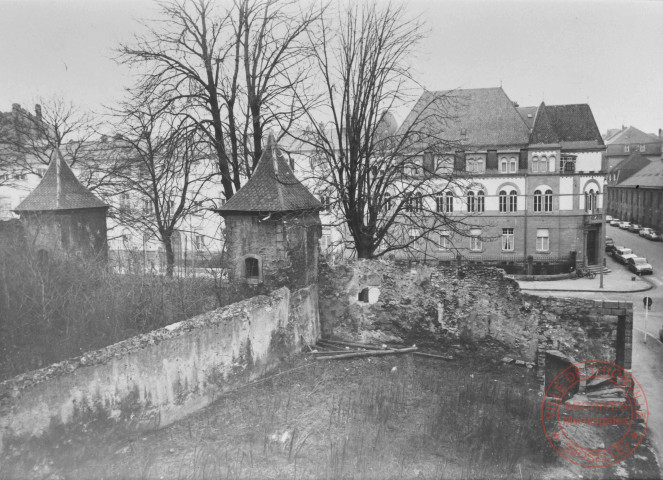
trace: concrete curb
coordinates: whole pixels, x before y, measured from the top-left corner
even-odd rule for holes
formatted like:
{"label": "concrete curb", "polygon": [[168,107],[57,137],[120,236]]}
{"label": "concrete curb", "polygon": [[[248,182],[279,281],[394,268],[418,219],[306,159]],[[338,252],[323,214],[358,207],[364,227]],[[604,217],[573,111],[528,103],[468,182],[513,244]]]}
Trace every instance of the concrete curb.
{"label": "concrete curb", "polygon": [[644,278],[642,279],[649,284],[647,287],[635,290],[614,290],[596,289],[582,290],[578,289],[558,288],[549,288],[543,289],[529,288],[525,288],[521,286],[520,289],[524,291],[543,291],[541,292],[550,291],[555,291],[578,292],[587,292],[610,293],[635,293],[648,291],[657,287],[646,279]]}

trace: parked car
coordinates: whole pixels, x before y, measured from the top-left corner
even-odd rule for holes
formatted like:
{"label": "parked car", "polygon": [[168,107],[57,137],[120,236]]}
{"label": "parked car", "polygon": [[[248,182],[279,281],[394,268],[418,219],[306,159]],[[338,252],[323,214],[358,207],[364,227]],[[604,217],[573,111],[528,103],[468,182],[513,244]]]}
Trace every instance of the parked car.
{"label": "parked car", "polygon": [[630,232],[637,233],[643,228],[641,225],[633,223],[628,226],[628,231]]}
{"label": "parked car", "polygon": [[614,218],[610,220],[609,224],[612,226],[619,226],[620,220],[621,219],[615,218]]}
{"label": "parked car", "polygon": [[644,235],[644,237],[650,240],[657,241],[662,241],[663,239],[662,234],[653,230],[649,230],[651,231]]}
{"label": "parked car", "polygon": [[613,219],[614,218],[610,215],[606,215],[606,223],[608,223],[612,221]]}
{"label": "parked car", "polygon": [[647,274],[653,274],[653,267],[647,262],[646,258],[642,257],[632,257],[627,259],[627,264],[628,268],[635,273],[640,275]]}
{"label": "parked car", "polygon": [[615,247],[615,243],[613,239],[609,237],[606,237],[605,242],[605,251],[609,253],[613,251]]}
{"label": "parked car", "polygon": [[631,225],[630,222],[626,221],[623,221],[619,223],[619,228],[621,229],[628,230],[629,226]]}
{"label": "parked car", "polygon": [[644,227],[638,232],[640,236],[645,237],[646,237],[646,235],[652,231],[652,229],[647,227]]}
{"label": "parked car", "polygon": [[638,257],[630,248],[623,247],[619,247],[614,250],[613,257],[615,260],[623,264],[626,264],[629,258]]}

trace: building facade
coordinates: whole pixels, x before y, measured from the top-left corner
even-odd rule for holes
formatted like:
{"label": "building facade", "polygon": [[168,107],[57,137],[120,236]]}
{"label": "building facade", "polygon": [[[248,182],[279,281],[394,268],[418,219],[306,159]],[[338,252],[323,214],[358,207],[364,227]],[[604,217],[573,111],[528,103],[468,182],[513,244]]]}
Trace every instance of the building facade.
{"label": "building facade", "polygon": [[606,149],[604,170],[610,172],[619,164],[629,158],[632,154],[636,153],[649,160],[655,160],[661,157],[661,147],[663,142],[659,136],[646,133],[632,126],[628,126],[616,131],[610,131],[605,138]]}
{"label": "building facade", "polygon": [[608,187],[607,208],[607,213],[616,218],[654,229],[659,233],[663,231],[663,157],[650,162],[635,172],[620,180],[618,176]]}
{"label": "building facade", "polygon": [[[441,180],[434,195],[424,195],[417,209],[422,212],[439,212],[454,220],[471,223],[469,230],[457,235],[443,228],[417,241],[418,257],[427,259],[452,260],[459,256],[472,261],[503,264],[522,263],[529,257],[539,264],[594,265],[600,263],[601,241],[604,231],[602,212],[605,177],[602,164],[605,147],[589,105],[541,105],[533,107],[517,107],[500,87],[424,93],[395,134],[406,131],[413,119],[422,117],[422,110],[435,104],[436,96],[444,99],[445,121],[434,127],[446,138],[455,140],[455,151],[435,152],[415,160],[422,168],[410,168],[406,175],[426,175],[427,169],[452,169],[454,177],[464,179],[451,186]],[[333,211],[322,211],[323,236],[332,242],[347,235],[342,228],[325,228],[324,224],[340,224],[327,216],[333,216]],[[316,176],[306,161],[300,161],[303,176],[310,178]],[[312,183],[312,191],[324,200],[329,193],[316,190]],[[315,152],[304,152],[304,157]]]}

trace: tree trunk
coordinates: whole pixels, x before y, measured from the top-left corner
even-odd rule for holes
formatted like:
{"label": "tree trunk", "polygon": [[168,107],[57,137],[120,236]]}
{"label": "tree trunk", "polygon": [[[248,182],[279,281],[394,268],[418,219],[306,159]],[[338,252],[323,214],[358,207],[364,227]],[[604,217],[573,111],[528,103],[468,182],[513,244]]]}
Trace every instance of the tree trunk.
{"label": "tree trunk", "polygon": [[361,239],[355,239],[356,249],[358,258],[363,259],[372,259],[374,256],[374,249],[371,245],[371,239],[365,238]]}
{"label": "tree trunk", "polygon": [[172,242],[172,234],[168,233],[162,233],[162,242],[163,242],[166,254],[166,275],[172,278],[173,274],[174,268],[175,255]]}

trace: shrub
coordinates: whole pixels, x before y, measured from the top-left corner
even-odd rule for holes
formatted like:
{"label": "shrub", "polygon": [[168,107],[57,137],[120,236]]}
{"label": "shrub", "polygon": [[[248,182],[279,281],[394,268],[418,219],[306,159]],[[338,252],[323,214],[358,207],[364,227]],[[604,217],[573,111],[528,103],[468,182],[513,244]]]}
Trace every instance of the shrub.
{"label": "shrub", "polygon": [[173,278],[149,275],[122,275],[109,272],[105,265],[75,257],[42,259],[16,246],[0,245],[0,379],[100,348],[137,334],[149,331],[190,317],[215,307],[217,303],[214,282],[207,278]]}

